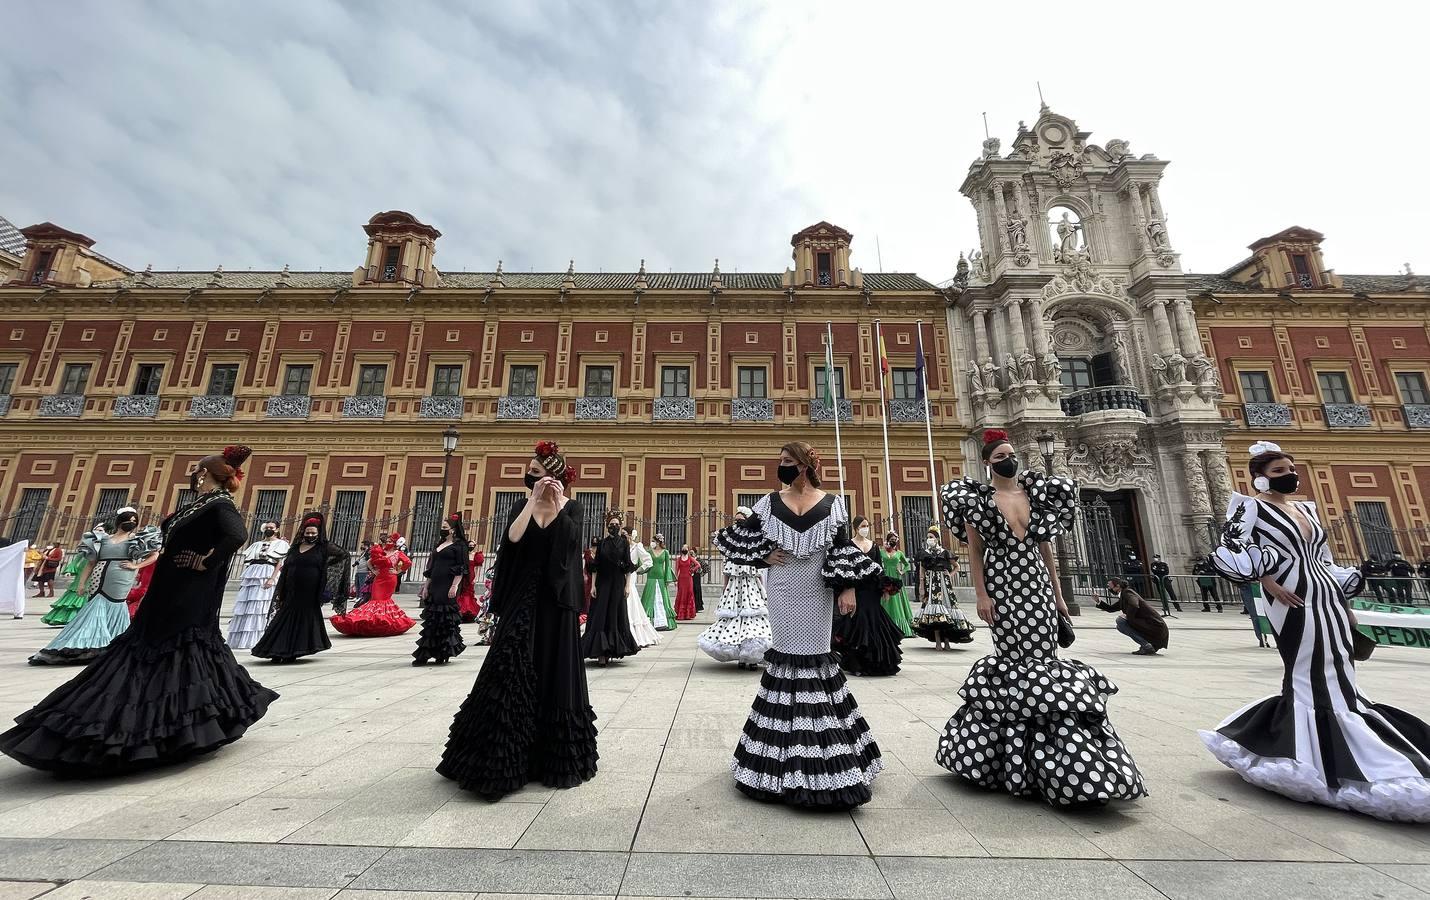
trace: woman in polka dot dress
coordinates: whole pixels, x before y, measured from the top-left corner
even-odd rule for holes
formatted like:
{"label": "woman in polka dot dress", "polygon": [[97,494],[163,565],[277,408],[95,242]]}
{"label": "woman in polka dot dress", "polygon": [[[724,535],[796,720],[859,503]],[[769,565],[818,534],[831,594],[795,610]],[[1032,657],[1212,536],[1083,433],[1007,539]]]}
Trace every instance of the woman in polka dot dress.
{"label": "woman in polka dot dress", "polygon": [[968,543],[979,616],[990,625],[997,651],[974,664],[960,692],[964,702],[949,720],[936,751],[936,762],[973,784],[1019,796],[1036,795],[1055,806],[1085,806],[1146,796],[1141,774],[1106,716],[1106,700],[1117,688],[1093,668],[1078,661],[1057,656],[1058,614],[1066,615],[1050,542],[1072,524],[1077,486],[1068,479],[1018,471],[1017,458],[1003,431],[986,431],[983,457],[991,471],[992,485],[966,479],[942,487],[943,512],[958,536]]}

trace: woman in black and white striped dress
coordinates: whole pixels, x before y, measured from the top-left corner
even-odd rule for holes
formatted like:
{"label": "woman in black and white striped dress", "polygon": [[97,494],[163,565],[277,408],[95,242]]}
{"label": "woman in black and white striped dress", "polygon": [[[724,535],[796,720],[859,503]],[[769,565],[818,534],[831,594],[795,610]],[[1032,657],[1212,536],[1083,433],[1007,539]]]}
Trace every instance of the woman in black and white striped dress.
{"label": "woman in black and white striped dress", "polygon": [[785,489],[765,496],[753,506],[754,514],[722,531],[716,538],[728,564],[768,567],[768,607],[773,644],[764,657],[767,667],[730,765],[739,790],[755,799],[829,810],[849,809],[871,800],[870,785],[883,766],[880,752],[830,648],[832,615],[836,602],[844,615],[855,610],[854,584],[882,570],[871,557],[854,546],[847,534],[848,515],[842,500],[819,489],[820,456],[807,444],[798,441],[782,447],[778,472]]}
{"label": "woman in black and white striped dress", "polygon": [[1212,557],[1218,572],[1237,582],[1259,581],[1268,597],[1267,610],[1285,667],[1282,692],[1246,706],[1201,736],[1210,752],[1250,783],[1301,801],[1354,810],[1383,819],[1430,823],[1430,726],[1405,711],[1369,701],[1357,688],[1351,641],[1356,620],[1347,600],[1363,586],[1359,571],[1334,565],[1313,504],[1288,499],[1299,491],[1294,459],[1267,441],[1251,447],[1250,473],[1258,495],[1233,495],[1222,545]]}

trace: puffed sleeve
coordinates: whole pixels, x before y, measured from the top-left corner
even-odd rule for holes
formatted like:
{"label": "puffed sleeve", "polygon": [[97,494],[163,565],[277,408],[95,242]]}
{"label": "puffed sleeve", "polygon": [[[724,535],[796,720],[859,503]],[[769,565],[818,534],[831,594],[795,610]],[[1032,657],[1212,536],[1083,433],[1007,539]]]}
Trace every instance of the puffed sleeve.
{"label": "puffed sleeve", "polygon": [[1253,582],[1274,571],[1282,562],[1282,555],[1275,547],[1258,545],[1252,541],[1256,519],[1256,506],[1252,498],[1239,494],[1234,494],[1229,504],[1227,521],[1223,528],[1220,544],[1209,557],[1212,567],[1223,577],[1237,583]]}
{"label": "puffed sleeve", "polygon": [[84,533],[76,550],[76,555],[88,561],[92,561],[98,558],[104,538],[97,533],[92,531]]}
{"label": "puffed sleeve", "polygon": [[765,557],[777,547],[776,543],[764,533],[761,519],[758,513],[748,517],[742,522],[738,521],[717,532],[715,542],[728,563],[756,567],[768,567]]}
{"label": "puffed sleeve", "polygon": [[940,490],[940,505],[944,519],[953,535],[964,544],[968,542],[966,530],[970,520],[970,510],[980,497],[980,483],[970,478],[965,478],[947,483]]}
{"label": "puffed sleeve", "polygon": [[846,527],[841,527],[836,534],[833,544],[826,553],[822,570],[822,576],[827,586],[836,593],[856,585],[868,579],[877,579],[883,576],[882,567],[865,552],[861,550],[849,539]]}
{"label": "puffed sleeve", "polygon": [[130,561],[137,561],[152,553],[159,551],[162,546],[162,534],[159,528],[153,525],[137,530],[131,538],[129,553]]}
{"label": "puffed sleeve", "polygon": [[1029,532],[1037,542],[1046,542],[1070,530],[1073,526],[1078,494],[1077,482],[1065,476],[1046,476],[1039,473],[1027,472],[1024,477],[1024,485],[1030,499],[1030,517]]}

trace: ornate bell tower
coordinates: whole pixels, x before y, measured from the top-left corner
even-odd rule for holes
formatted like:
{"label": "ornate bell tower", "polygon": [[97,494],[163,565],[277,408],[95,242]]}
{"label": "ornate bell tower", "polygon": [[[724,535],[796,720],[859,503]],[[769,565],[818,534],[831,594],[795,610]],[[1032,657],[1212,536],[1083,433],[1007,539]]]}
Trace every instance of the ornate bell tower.
{"label": "ornate bell tower", "polygon": [[434,267],[435,242],[441,235],[440,231],[419,221],[409,213],[393,210],[375,214],[363,228],[369,237],[365,266],[354,271],[354,286],[386,286],[416,288],[434,287],[438,284],[439,274]]}

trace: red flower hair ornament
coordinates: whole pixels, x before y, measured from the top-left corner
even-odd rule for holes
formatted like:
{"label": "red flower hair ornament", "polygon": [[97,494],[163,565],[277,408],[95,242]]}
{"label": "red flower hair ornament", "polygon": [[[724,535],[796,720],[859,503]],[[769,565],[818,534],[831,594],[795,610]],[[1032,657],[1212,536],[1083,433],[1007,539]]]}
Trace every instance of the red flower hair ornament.
{"label": "red flower hair ornament", "polygon": [[984,444],[1001,443],[1008,440],[1008,435],[1006,431],[999,429],[986,429],[983,434],[983,440]]}

